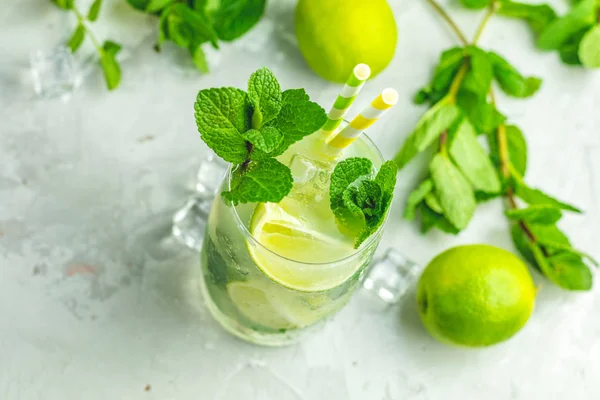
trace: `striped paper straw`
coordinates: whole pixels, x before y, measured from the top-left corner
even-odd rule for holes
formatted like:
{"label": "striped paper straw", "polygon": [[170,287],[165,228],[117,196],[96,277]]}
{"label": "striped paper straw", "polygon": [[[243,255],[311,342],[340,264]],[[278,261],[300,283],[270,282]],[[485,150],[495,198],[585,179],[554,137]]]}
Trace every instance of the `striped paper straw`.
{"label": "striped paper straw", "polygon": [[341,153],[343,149],[349,146],[360,134],[360,133],[368,128],[373,124],[389,109],[397,103],[398,99],[398,94],[395,89],[387,88],[367,107],[347,125],[347,126],[331,139],[328,142],[329,153],[332,155],[337,155]]}
{"label": "striped paper straw", "polygon": [[362,88],[365,82],[369,77],[371,73],[370,67],[365,64],[357,64],[354,68],[345,85],[328,114],[328,120],[321,129],[321,131],[325,139],[330,138],[335,132],[343,120],[344,117]]}

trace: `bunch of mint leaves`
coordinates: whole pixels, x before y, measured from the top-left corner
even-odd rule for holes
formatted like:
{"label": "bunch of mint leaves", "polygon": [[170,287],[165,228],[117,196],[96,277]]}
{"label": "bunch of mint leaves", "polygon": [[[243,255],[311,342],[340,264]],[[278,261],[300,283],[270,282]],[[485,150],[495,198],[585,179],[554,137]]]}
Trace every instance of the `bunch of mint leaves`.
{"label": "bunch of mint leaves", "polygon": [[[524,178],[527,167],[528,152],[526,140],[521,130],[507,119],[496,107],[493,82],[510,97],[525,98],[534,95],[542,83],[538,77],[526,77],[498,53],[481,49],[477,43],[488,21],[498,9],[496,2],[491,2],[473,40],[469,42],[448,15],[435,0],[428,0],[456,32],[463,45],[443,52],[429,85],[419,91],[415,98],[416,104],[427,104],[430,108],[421,118],[395,158],[400,170],[419,153],[434,147],[435,151],[431,158],[426,179],[410,194],[404,215],[410,221],[420,212],[422,230],[424,233],[435,227],[447,233],[457,234],[468,226],[478,204],[499,197],[505,198],[507,206],[506,214],[511,224],[511,235],[517,249],[547,277],[559,286],[571,290],[589,290],[592,286],[592,274],[586,262],[597,263],[588,256],[574,249],[566,235],[556,226],[565,211],[580,213],[580,210],[526,184]],[[477,139],[482,134],[487,140],[490,150],[489,155]]]}
{"label": "bunch of mint leaves", "polygon": [[294,143],[319,130],[327,120],[325,112],[317,103],[311,102],[304,89],[289,89],[282,92],[279,83],[271,71],[266,68],[261,68],[252,74],[248,83],[248,91],[230,87],[199,90],[195,104],[195,118],[201,138],[222,159],[234,165],[230,190],[220,193],[224,199],[233,204],[257,202],[279,202],[290,192],[293,182],[290,168],[275,159]]}
{"label": "bunch of mint leaves", "polygon": [[156,48],[159,52],[164,41],[170,41],[179,47],[189,52],[197,69],[205,73],[209,70],[205,54],[201,46],[205,43],[210,43],[213,48],[219,49],[219,41],[230,42],[244,35],[259,21],[265,10],[266,0],[126,0],[129,4],[139,11],[158,16],[159,20],[159,33]]}
{"label": "bunch of mint leaves", "polygon": [[[156,16],[158,20],[158,37],[156,48],[159,52],[164,42],[169,41],[188,52],[198,70],[204,73],[210,72],[202,45],[209,42],[214,49],[219,49],[219,41],[230,42],[244,35],[258,22],[264,13],[267,0],[126,0],[129,5],[141,12]],[[86,15],[78,9],[75,0],[50,0],[62,9],[73,13],[77,19],[77,26],[66,44],[74,54],[80,48],[87,36],[92,41],[99,55],[107,88],[113,91],[121,82],[121,69],[116,57],[122,46],[109,39],[100,44],[89,27],[89,23],[97,21],[104,0],[94,0]]]}
{"label": "bunch of mint leaves", "polygon": [[[560,17],[549,4],[531,4],[516,2],[508,0],[497,1],[498,14],[511,18],[521,19],[528,24],[536,38],[536,46],[542,51],[558,51],[561,59],[565,63],[571,65],[582,65],[587,68],[600,68],[600,0],[574,0],[572,8],[564,15]],[[493,0],[460,0],[466,8],[479,9],[491,6]]]}
{"label": "bunch of mint leaves", "polygon": [[330,186],[330,206],[338,222],[356,235],[354,247],[358,248],[365,240],[378,230],[383,223],[390,207],[396,182],[397,167],[393,161],[386,161],[381,167],[375,177],[371,178],[373,170],[372,162],[368,158],[354,157],[343,160],[337,164],[331,177]]}
{"label": "bunch of mint leaves", "polygon": [[105,40],[102,44],[97,40],[93,32],[89,29],[88,24],[97,20],[100,14],[102,4],[102,0],[95,0],[90,7],[87,14],[83,14],[77,7],[74,0],[52,0],[52,2],[62,9],[73,13],[77,19],[77,25],[66,44],[73,54],[79,49],[87,37],[89,37],[97,51],[100,58],[100,64],[102,68],[107,88],[111,90],[115,88],[119,85],[121,78],[121,69],[116,57],[117,53],[121,50],[121,46],[113,41],[109,40]]}

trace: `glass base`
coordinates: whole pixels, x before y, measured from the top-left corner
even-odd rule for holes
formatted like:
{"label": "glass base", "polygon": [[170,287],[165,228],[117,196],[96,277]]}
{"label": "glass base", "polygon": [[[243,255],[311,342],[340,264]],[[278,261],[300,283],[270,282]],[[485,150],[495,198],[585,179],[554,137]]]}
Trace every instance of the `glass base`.
{"label": "glass base", "polygon": [[204,280],[204,276],[201,273],[200,284],[200,288],[206,307],[209,311],[214,319],[228,332],[237,337],[253,344],[270,347],[277,347],[289,345],[296,343],[299,338],[299,334],[282,333],[280,334],[270,334],[262,333],[249,329],[230,318],[220,311],[211,298],[209,294]]}

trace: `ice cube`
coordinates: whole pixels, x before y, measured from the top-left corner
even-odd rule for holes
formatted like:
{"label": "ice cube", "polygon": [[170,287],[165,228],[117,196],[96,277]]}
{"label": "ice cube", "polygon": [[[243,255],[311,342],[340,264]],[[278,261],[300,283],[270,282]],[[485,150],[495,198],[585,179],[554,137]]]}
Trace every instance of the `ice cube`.
{"label": "ice cube", "polygon": [[201,163],[198,169],[196,176],[195,190],[200,194],[214,196],[222,181],[227,169],[227,164],[220,158],[210,151]]}
{"label": "ice cube", "polygon": [[289,165],[294,181],[294,191],[307,190],[313,192],[323,192],[328,190],[330,177],[333,169],[333,165],[311,159],[301,154],[296,154],[292,156]]}
{"label": "ice cube", "polygon": [[183,244],[192,249],[199,251],[202,247],[209,215],[214,197],[214,193],[212,196],[208,195],[202,196],[196,196],[188,200],[185,205],[176,212],[173,217],[172,232],[173,236]]}
{"label": "ice cube", "polygon": [[80,83],[81,77],[76,63],[70,51],[67,47],[61,45],[49,51],[44,51],[40,50],[33,52],[30,56],[30,63],[34,89],[37,95],[44,98],[54,98],[61,97],[66,99]]}
{"label": "ice cube", "polygon": [[393,304],[399,301],[406,292],[410,286],[418,277],[421,267],[392,248],[388,248],[382,258],[376,260],[369,266],[363,282],[363,287],[368,291],[387,304]]}

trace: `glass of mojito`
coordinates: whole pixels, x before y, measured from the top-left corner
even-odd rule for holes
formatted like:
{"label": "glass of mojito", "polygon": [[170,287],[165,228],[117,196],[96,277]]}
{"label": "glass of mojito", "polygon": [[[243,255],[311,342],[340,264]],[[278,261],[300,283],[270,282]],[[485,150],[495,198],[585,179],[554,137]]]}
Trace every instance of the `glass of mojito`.
{"label": "glass of mojito", "polygon": [[320,129],[328,121],[324,109],[309,100],[302,88],[282,91],[270,70],[262,69],[251,75],[248,93],[232,88],[200,90],[196,104],[196,119],[201,136],[213,150],[231,164],[211,209],[201,255],[201,287],[205,303],[215,319],[230,333],[256,344],[274,346],[292,343],[303,333],[339,311],[348,301],[356,288],[379,243],[391,201],[395,183],[396,167],[392,162],[384,162],[380,152],[365,134],[359,133],[346,140],[343,149],[329,146],[326,132]]}

